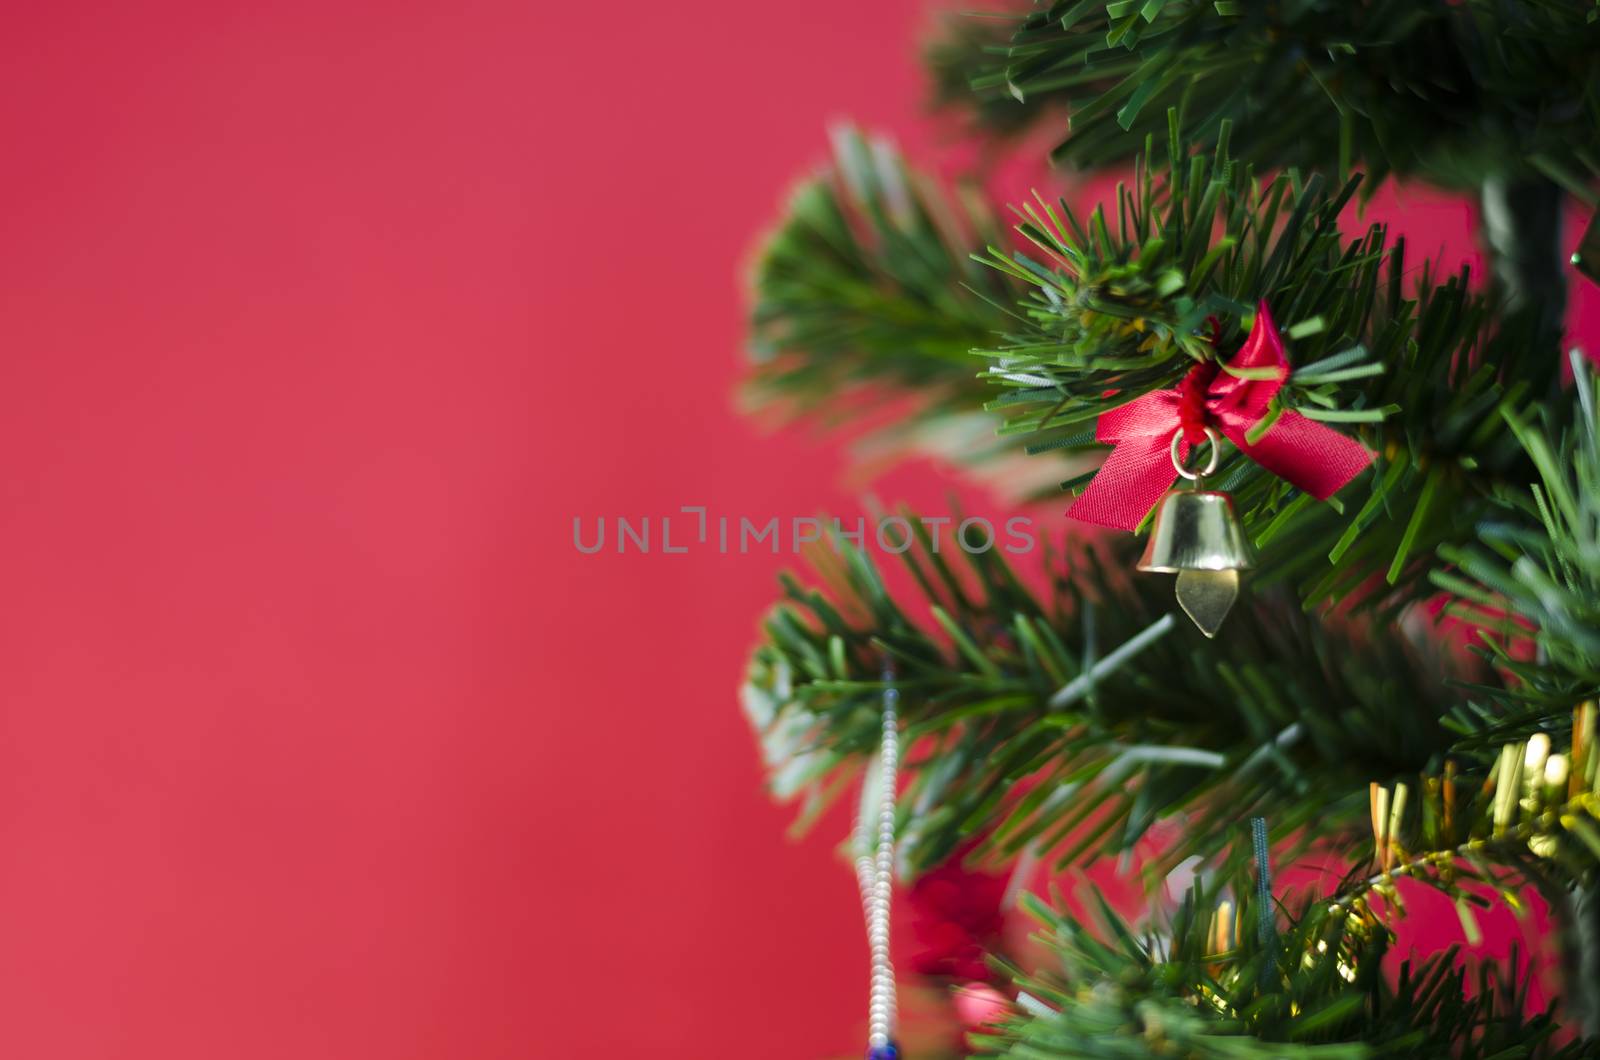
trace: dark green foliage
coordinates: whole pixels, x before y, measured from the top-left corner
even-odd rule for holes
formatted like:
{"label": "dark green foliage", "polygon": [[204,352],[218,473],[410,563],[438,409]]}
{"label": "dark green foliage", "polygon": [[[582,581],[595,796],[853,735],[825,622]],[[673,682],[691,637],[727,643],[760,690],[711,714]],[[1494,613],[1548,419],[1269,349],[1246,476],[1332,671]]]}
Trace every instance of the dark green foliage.
{"label": "dark green foliage", "polygon": [[[1504,412],[1526,412],[1555,379],[1554,345],[1520,326],[1493,331],[1490,303],[1467,290],[1465,274],[1436,283],[1426,261],[1416,263],[1376,225],[1352,241],[1341,236],[1338,217],[1357,187],[1283,173],[1263,185],[1222,149],[1214,156],[1184,155],[1175,138],[1168,141],[1169,163],[1159,177],[1146,165],[1113,205],[1080,218],[1066,203],[1025,205],[1019,230],[1043,255],[1007,254],[990,245],[987,270],[961,257],[959,226],[927,183],[851,135],[841,139],[840,173],[803,186],[785,226],[767,243],[756,272],[755,342],[774,354],[759,367],[753,386],[756,395],[841,417],[870,411],[849,398],[854,386],[919,394],[895,429],[936,422],[963,438],[980,401],[1007,417],[1000,434],[1061,458],[1079,486],[1092,474],[1093,424],[1101,412],[1150,390],[1174,386],[1197,357],[1227,356],[1242,339],[1257,301],[1265,298],[1288,337],[1297,372],[1280,396],[1281,405],[1360,435],[1379,460],[1331,505],[1319,504],[1232,452],[1220,472],[1264,556],[1260,580],[1287,582],[1308,605],[1361,593],[1370,604],[1396,607],[1412,600],[1432,550],[1461,540],[1488,493],[1524,460]],[[981,379],[973,348],[988,350],[994,366]],[[1210,318],[1221,323],[1220,350],[1210,345]],[[970,239],[989,227],[974,209]],[[1002,448],[979,444],[974,457]]]}
{"label": "dark green foliage", "polygon": [[[1390,584],[1415,582],[1436,545],[1461,540],[1494,484],[1523,460],[1505,415],[1528,409],[1556,376],[1556,349],[1521,328],[1492,332],[1489,302],[1468,292],[1465,274],[1434,284],[1426,261],[1411,279],[1403,242],[1389,243],[1380,225],[1347,242],[1339,231],[1339,214],[1356,189],[1356,180],[1332,189],[1321,178],[1282,174],[1263,185],[1219,147],[1216,156],[1183,155],[1172,138],[1168,166],[1159,179],[1142,166],[1131,189],[1119,188],[1117,202],[1082,219],[1065,202],[1028,204],[1019,230],[1043,255],[989,253],[988,262],[1034,288],[1021,314],[1026,320],[993,349],[991,379],[1010,389],[988,405],[1010,415],[1001,432],[1026,434],[1033,450],[1098,451],[1093,426],[1103,412],[1151,390],[1172,388],[1198,359],[1230,357],[1241,343],[1257,303],[1265,299],[1288,343],[1295,372],[1276,403],[1357,434],[1378,456],[1372,468],[1327,505],[1317,503],[1231,449],[1216,477],[1234,495],[1248,530],[1263,550],[1260,580],[1293,582],[1306,604],[1338,599],[1381,577]],[[1373,592],[1372,602],[1398,604],[1414,597]],[[1220,343],[1211,344],[1211,320],[1221,322]],[[1086,484],[1092,469],[1068,485]]]}
{"label": "dark green foliage", "polygon": [[[1331,913],[1326,906],[1314,906],[1264,940],[1254,929],[1257,910],[1248,896],[1235,905],[1220,894],[1196,892],[1178,910],[1167,934],[1138,933],[1102,902],[1097,932],[1034,901],[1032,911],[1045,925],[1044,939],[1059,964],[1041,973],[1019,976],[1018,985],[1030,1001],[1001,1025],[977,1039],[982,1055],[1018,1059],[1187,1057],[1196,1060],[1351,1060],[1369,1057],[1572,1060],[1600,1055],[1600,1043],[1562,1044],[1551,1012],[1528,1013],[1528,980],[1484,966],[1476,973],[1456,966],[1454,949],[1402,967],[1396,984],[1379,969],[1388,934],[1368,917]],[[1247,894],[1249,881],[1239,880],[1238,892]]]}
{"label": "dark green foliage", "polygon": [[970,260],[971,249],[998,238],[993,218],[970,193],[948,198],[927,177],[908,171],[886,141],[868,141],[851,129],[838,132],[833,166],[801,184],[792,194],[784,222],[762,244],[753,270],[750,347],[757,366],[751,388],[758,402],[780,401],[808,410],[839,403],[853,388],[870,383],[917,393],[928,411],[974,410],[985,388],[975,377],[982,366],[969,355],[972,348],[989,344],[1004,322],[1018,289],[1003,276]]}
{"label": "dark green foliage", "polygon": [[[1038,128],[1058,137],[1057,159],[1087,167],[1136,161],[1114,200],[1087,212],[1039,196],[1016,211],[1026,253],[1003,249],[991,212],[963,197],[958,209],[883,147],[846,134],[833,169],[801,188],[754,270],[755,397],[834,419],[874,418],[861,395],[905,397],[897,425],[983,460],[1020,446],[1074,490],[1098,467],[1095,421],[1110,408],[1178,382],[1198,359],[1231,359],[1264,300],[1284,335],[1294,372],[1257,431],[1287,408],[1361,438],[1376,461],[1329,503],[1317,503],[1226,446],[1211,485],[1231,492],[1262,561],[1215,642],[1174,617],[1170,578],[1132,574],[1137,539],[1070,549],[1040,599],[998,555],[935,549],[925,533],[903,558],[922,599],[897,603],[867,554],[819,548],[820,590],[788,577],[748,671],[743,697],[781,796],[804,796],[812,813],[847,785],[879,742],[882,659],[895,660],[910,778],[899,821],[909,869],[927,868],[978,838],[978,860],[1043,852],[1059,867],[1130,853],[1159,820],[1181,821],[1180,837],[1138,849],[1147,885],[1191,855],[1246,890],[1243,819],[1264,815],[1281,864],[1313,848],[1352,864],[1335,893],[1310,896],[1267,945],[1248,929],[1218,945],[1217,894],[1192,897],[1166,934],[1138,934],[1109,914],[1094,930],[1039,908],[1061,967],[1018,979],[1028,1003],[984,1045],[1006,1057],[1600,1057],[1599,1038],[1567,1045],[1550,1013],[1528,1013],[1525,982],[1485,971],[1473,982],[1447,951],[1390,980],[1378,966],[1389,936],[1367,899],[1398,904],[1397,878],[1415,877],[1454,897],[1470,938],[1473,903],[1520,903],[1531,884],[1553,901],[1571,968],[1600,969],[1600,814],[1593,700],[1600,690],[1600,392],[1580,362],[1577,401],[1557,400],[1563,268],[1556,255],[1564,191],[1591,202],[1600,164],[1600,5],[1594,0],[1063,0],[1021,13],[957,22],[929,51],[938,97],[1005,139]],[[1359,196],[1395,172],[1480,190],[1494,277],[1442,276],[1379,226],[1341,233]],[[1459,659],[1428,615],[1440,591],[1469,624],[1476,655]],[[1573,974],[1563,990],[1570,1026],[1600,1029],[1600,991]],[[969,440],[981,408],[1001,442]]]}
{"label": "dark green foliage", "polygon": [[1516,909],[1523,907],[1519,892],[1532,880],[1548,894],[1594,885],[1600,878],[1600,758],[1595,745],[1596,707],[1592,702],[1578,707],[1556,744],[1544,731],[1503,745],[1486,769],[1479,760],[1459,770],[1454,759],[1435,775],[1372,789],[1373,858],[1353,869],[1350,877],[1329,900],[1349,909],[1376,891],[1392,906],[1403,904],[1395,883],[1400,878],[1418,879],[1454,897],[1469,939],[1479,935],[1470,906],[1490,904],[1484,893],[1492,892]]}
{"label": "dark green foliage", "polygon": [[[1522,671],[1531,698],[1546,692],[1567,703],[1600,694],[1600,423],[1594,375],[1582,357],[1574,357],[1575,415],[1558,414],[1567,402],[1542,410],[1536,420],[1506,412],[1506,420],[1526,450],[1539,479],[1524,489],[1507,490],[1503,508],[1477,526],[1477,540],[1440,550],[1455,569],[1434,574],[1435,582],[1461,599],[1460,611],[1491,629],[1500,628],[1502,639],[1489,642],[1507,665]],[[1537,648],[1538,666],[1521,667],[1513,649],[1524,639]]]}
{"label": "dark green foliage", "polygon": [[1002,132],[1039,120],[1061,131],[1057,156],[1087,168],[1129,159],[1147,134],[1163,135],[1167,107],[1180,109],[1185,139],[1211,145],[1231,120],[1237,152],[1260,166],[1308,166],[1346,172],[1358,162],[1376,177],[1394,170],[1464,187],[1538,171],[1574,184],[1600,168],[1600,21],[1594,0],[1291,0],[1282,3],[1259,0],[1060,0],[1014,16],[1009,41],[992,28],[982,44],[966,36],[935,50],[939,80],[946,85],[967,81],[983,123]]}
{"label": "dark green foliage", "polygon": [[904,841],[913,866],[935,864],[973,834],[988,837],[987,849],[1014,854],[1025,846],[1055,853],[1063,863],[1129,850],[1155,821],[1183,810],[1188,815],[1185,838],[1146,866],[1156,875],[1187,856],[1227,853],[1236,821],[1248,814],[1266,814],[1279,838],[1315,823],[1323,839],[1366,819],[1368,779],[1412,777],[1441,763],[1453,737],[1439,720],[1458,701],[1439,681],[1449,664],[1396,636],[1373,637],[1362,625],[1318,620],[1274,593],[1247,599],[1215,641],[1207,641],[1184,620],[1169,623],[1131,660],[1109,669],[1105,659],[1173,610],[1171,578],[1128,574],[1133,557],[1123,548],[1106,558],[1081,550],[1056,572],[1050,603],[1036,600],[998,554],[933,553],[927,537],[902,556],[931,602],[931,620],[919,621],[891,597],[870,557],[848,546],[818,555],[830,594],[785,579],[787,602],[774,609],[743,691],[748,713],[763,737],[778,794],[822,797],[877,745],[881,655],[895,658],[907,736],[914,741]]}
{"label": "dark green foliage", "polygon": [[937,108],[972,112],[973,123],[990,136],[1006,137],[1020,133],[1041,119],[1041,109],[1024,106],[1009,93],[974,91],[971,83],[976,71],[986,71],[1001,61],[1017,28],[1018,16],[1013,10],[977,14],[965,12],[948,16],[941,20],[939,31],[925,50],[925,65],[931,77],[934,103]]}

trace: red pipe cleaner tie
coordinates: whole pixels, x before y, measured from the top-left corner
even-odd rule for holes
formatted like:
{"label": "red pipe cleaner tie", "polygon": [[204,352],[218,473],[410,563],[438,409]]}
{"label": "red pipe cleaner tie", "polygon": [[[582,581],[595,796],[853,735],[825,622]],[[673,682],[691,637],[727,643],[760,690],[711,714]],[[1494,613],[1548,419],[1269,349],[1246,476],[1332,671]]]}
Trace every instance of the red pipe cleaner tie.
{"label": "red pipe cleaner tie", "polygon": [[1096,440],[1115,446],[1088,487],[1069,507],[1067,515],[1078,520],[1133,531],[1177,478],[1169,450],[1174,433],[1181,431],[1180,456],[1186,460],[1190,446],[1204,440],[1207,426],[1217,431],[1262,467],[1322,501],[1335,493],[1371,463],[1372,456],[1359,442],[1291,410],[1284,410],[1258,442],[1247,443],[1245,433],[1265,416],[1269,404],[1290,374],[1282,339],[1263,300],[1248,338],[1229,366],[1232,370],[1269,368],[1274,373],[1269,379],[1244,379],[1222,370],[1216,361],[1198,363],[1175,389],[1149,393],[1103,414],[1097,422]]}

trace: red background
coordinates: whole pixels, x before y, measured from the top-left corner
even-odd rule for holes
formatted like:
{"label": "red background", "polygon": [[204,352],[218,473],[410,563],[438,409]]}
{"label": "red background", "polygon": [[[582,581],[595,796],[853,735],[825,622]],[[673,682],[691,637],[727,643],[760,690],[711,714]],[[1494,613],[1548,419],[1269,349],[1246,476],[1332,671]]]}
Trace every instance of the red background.
{"label": "red background", "polygon": [[[768,805],[734,690],[780,561],[773,557],[577,555],[571,518],[661,515],[698,502],[730,514],[802,515],[853,503],[839,447],[796,432],[763,436],[735,412],[730,395],[742,368],[738,264],[793,178],[822,157],[826,121],[847,114],[928,147],[914,44],[926,18],[919,2],[809,4],[173,3],[31,5],[11,11],[0,47],[0,460],[0,1054],[24,1058],[815,1057],[859,1050],[864,955],[852,878],[832,854],[834,824],[798,846],[784,839],[789,812]],[[1422,244],[1467,254],[1466,207],[1419,195],[1405,219]],[[936,497],[942,469],[917,467],[876,484],[887,499]]]}

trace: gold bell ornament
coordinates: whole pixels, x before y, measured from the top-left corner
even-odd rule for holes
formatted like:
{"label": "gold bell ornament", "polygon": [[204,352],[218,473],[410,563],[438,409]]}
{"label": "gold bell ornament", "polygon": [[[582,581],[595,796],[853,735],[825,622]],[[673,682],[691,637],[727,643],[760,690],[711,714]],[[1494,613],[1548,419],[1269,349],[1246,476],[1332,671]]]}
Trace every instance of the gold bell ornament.
{"label": "gold bell ornament", "polygon": [[1178,474],[1194,486],[1170,490],[1158,503],[1147,546],[1136,568],[1147,572],[1176,573],[1175,596],[1179,605],[1208,639],[1214,637],[1239,594],[1240,572],[1256,566],[1256,552],[1243,530],[1229,493],[1203,488],[1203,479],[1217,470],[1220,438],[1210,426],[1205,430],[1211,453],[1204,468],[1198,472],[1187,469],[1178,455],[1182,430],[1172,436],[1171,457]]}
{"label": "gold bell ornament", "polygon": [[[1197,360],[1174,389],[1149,391],[1104,411],[1097,420],[1095,440],[1115,447],[1068,511],[1069,518],[1135,532],[1154,508],[1153,531],[1138,569],[1177,573],[1176,601],[1207,637],[1214,636],[1238,595],[1239,571],[1255,567],[1256,558],[1227,493],[1204,489],[1202,479],[1217,470],[1220,440],[1225,436],[1243,455],[1307,495],[1325,501],[1371,464],[1372,456],[1358,441],[1274,402],[1291,374],[1283,341],[1263,300],[1243,346],[1227,365],[1215,359]],[[1212,449],[1204,470],[1191,473],[1179,455],[1185,436],[1202,429]],[[1161,445],[1170,436],[1170,464],[1193,488],[1175,491]]]}

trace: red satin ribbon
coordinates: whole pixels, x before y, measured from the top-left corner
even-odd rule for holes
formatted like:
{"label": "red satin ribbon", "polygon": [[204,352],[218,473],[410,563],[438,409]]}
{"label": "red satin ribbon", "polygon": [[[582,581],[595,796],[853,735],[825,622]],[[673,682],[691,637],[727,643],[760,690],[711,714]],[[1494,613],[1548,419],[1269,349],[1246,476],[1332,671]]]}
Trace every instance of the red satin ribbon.
{"label": "red satin ribbon", "polygon": [[1247,340],[1229,366],[1233,369],[1273,369],[1271,379],[1242,379],[1221,369],[1215,361],[1198,363],[1175,389],[1149,393],[1102,415],[1097,423],[1096,440],[1115,446],[1085,492],[1074,501],[1066,514],[1082,521],[1133,531],[1177,478],[1170,455],[1173,433],[1183,431],[1179,455],[1186,459],[1191,444],[1203,441],[1208,426],[1222,434],[1255,462],[1320,500],[1333,495],[1371,462],[1371,456],[1358,441],[1287,409],[1255,444],[1248,444],[1244,434],[1266,414],[1269,403],[1290,373],[1281,338],[1263,301]]}

